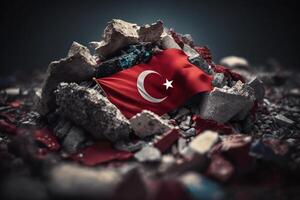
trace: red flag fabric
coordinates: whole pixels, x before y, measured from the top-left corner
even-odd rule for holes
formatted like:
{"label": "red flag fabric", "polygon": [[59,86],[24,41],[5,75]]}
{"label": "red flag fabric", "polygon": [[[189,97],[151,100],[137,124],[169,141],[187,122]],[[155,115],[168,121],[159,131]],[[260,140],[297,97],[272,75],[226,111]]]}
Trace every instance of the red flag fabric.
{"label": "red flag fabric", "polygon": [[147,64],[142,63],[117,73],[111,76],[97,79],[98,82],[106,94],[109,100],[119,108],[126,118],[130,118],[145,109],[161,115],[174,109],[186,102],[191,97],[198,93],[212,90],[212,84],[211,86],[212,77],[188,61],[188,56],[183,51],[176,49],[167,49],[153,56]]}

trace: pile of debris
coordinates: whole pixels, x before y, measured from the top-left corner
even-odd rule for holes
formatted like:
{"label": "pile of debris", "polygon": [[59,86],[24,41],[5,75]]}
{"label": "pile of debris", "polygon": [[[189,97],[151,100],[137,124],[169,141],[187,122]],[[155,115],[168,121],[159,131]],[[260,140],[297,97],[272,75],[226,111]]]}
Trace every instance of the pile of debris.
{"label": "pile of debris", "polygon": [[[277,198],[280,193],[265,194],[266,189],[281,187],[282,181],[268,183],[273,179],[283,179],[275,171],[279,169],[296,171],[300,165],[299,133],[300,111],[300,92],[297,83],[288,86],[274,87],[270,81],[265,86],[261,80],[265,80],[264,74],[253,70],[245,59],[234,57],[228,57],[221,60],[221,65],[214,64],[208,47],[197,47],[190,34],[179,34],[163,26],[162,20],[149,25],[140,26],[114,18],[106,27],[101,41],[89,43],[96,53],[92,55],[88,48],[76,42],[72,44],[66,58],[51,62],[42,83],[38,81],[30,85],[22,84],[21,88],[7,88],[1,91],[0,106],[0,159],[0,175],[5,177],[2,182],[1,193],[5,198],[45,199],[58,198],[150,199],[157,200],[166,198],[175,199],[208,199],[239,198],[246,195],[247,189],[236,191],[236,187],[251,185],[251,181],[255,181],[264,189],[257,189],[252,198],[265,196]],[[213,77],[213,90],[207,93],[197,95],[177,109],[160,116],[148,110],[144,110],[129,119],[125,118],[119,109],[109,101],[105,93],[93,79],[112,75],[141,63],[147,63],[154,54],[170,48],[176,48],[184,51],[191,63]],[[260,176],[265,170],[269,170],[268,175]],[[251,180],[247,179],[253,175],[259,175]],[[16,188],[22,192],[11,192]],[[2,170],[9,170],[6,175]]]}

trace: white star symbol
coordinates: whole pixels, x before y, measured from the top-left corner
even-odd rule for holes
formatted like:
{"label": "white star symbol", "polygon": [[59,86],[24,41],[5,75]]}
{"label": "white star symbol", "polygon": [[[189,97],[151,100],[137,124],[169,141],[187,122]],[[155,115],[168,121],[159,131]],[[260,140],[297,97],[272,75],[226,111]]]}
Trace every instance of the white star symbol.
{"label": "white star symbol", "polygon": [[172,84],[173,80],[169,81],[167,78],[166,81],[163,85],[167,86],[166,87],[166,89],[167,91],[169,87],[173,88]]}

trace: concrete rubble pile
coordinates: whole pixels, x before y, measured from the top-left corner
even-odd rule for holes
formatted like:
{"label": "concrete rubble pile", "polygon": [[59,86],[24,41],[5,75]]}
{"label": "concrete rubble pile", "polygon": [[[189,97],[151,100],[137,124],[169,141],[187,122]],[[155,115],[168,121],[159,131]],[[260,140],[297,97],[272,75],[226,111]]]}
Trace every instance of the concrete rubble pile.
{"label": "concrete rubble pile", "polygon": [[[167,198],[174,199],[213,199],[236,198],[243,195],[245,191],[232,191],[236,183],[248,175],[255,174],[260,162],[271,162],[283,168],[300,169],[300,156],[292,155],[291,150],[298,143],[300,115],[300,93],[298,88],[284,91],[284,87],[278,88],[266,87],[259,77],[259,72],[254,70],[246,59],[233,56],[223,58],[219,65],[213,62],[209,49],[204,46],[196,46],[190,34],[180,34],[164,26],[163,22],[159,20],[149,25],[139,25],[114,18],[107,25],[100,41],[94,41],[89,44],[95,54],[86,47],[76,42],[72,43],[66,57],[50,63],[46,74],[41,85],[35,86],[30,91],[17,88],[7,88],[0,93],[1,100],[0,115],[0,143],[5,142],[12,151],[17,153],[27,171],[23,174],[25,182],[36,187],[41,187],[42,194],[33,191],[30,200],[41,196],[62,198],[109,199],[141,199],[158,200]],[[188,57],[189,62],[213,77],[212,83],[213,89],[209,92],[197,95],[180,107],[160,116],[145,109],[128,120],[117,107],[109,101],[101,87],[92,78],[107,77],[140,63],[147,63],[155,53],[171,48],[181,49]],[[11,182],[18,179],[14,176],[8,176],[7,181],[1,182],[8,192],[13,189]],[[36,174],[42,182],[31,180],[27,175],[34,169],[38,167]],[[9,115],[27,116],[17,122]],[[4,197],[19,197],[18,194],[4,193]],[[31,102],[30,112],[24,108],[25,102]],[[2,137],[3,133],[13,135],[8,137]],[[275,175],[270,173],[267,178],[272,179]],[[8,169],[2,163],[0,168]],[[261,185],[262,180],[256,177]],[[29,134],[31,139],[25,139]],[[278,188],[277,184],[270,186]]]}

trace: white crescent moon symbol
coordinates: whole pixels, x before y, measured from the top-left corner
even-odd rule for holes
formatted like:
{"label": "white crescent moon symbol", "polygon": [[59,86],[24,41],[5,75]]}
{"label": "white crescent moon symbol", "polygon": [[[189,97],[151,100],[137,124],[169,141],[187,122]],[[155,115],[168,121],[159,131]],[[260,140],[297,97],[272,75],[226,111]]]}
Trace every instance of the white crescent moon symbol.
{"label": "white crescent moon symbol", "polygon": [[159,75],[161,76],[158,72],[151,70],[146,70],[139,74],[137,81],[137,87],[138,91],[143,98],[148,101],[154,103],[159,103],[166,99],[168,97],[160,98],[155,98],[153,97],[145,90],[144,83],[145,78],[150,74],[154,73]]}

